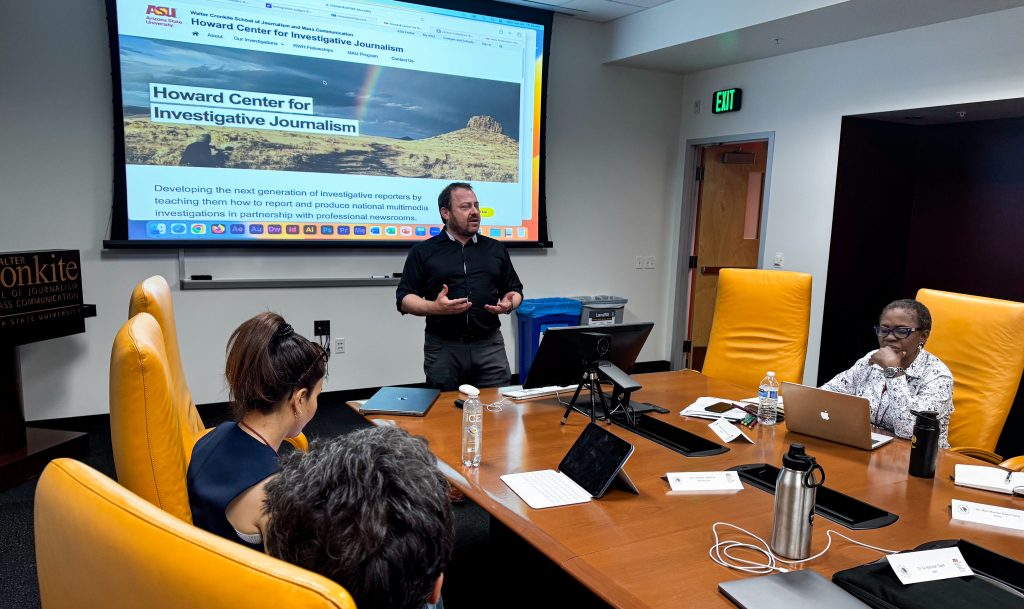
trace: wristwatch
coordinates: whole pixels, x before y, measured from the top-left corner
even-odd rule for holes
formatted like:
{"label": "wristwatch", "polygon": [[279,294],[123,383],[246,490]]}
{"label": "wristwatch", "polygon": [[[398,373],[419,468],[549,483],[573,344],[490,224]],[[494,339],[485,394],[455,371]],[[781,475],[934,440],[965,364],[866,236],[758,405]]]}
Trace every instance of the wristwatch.
{"label": "wristwatch", "polygon": [[883,374],[885,378],[890,379],[905,373],[905,369],[901,367],[888,367],[884,369]]}

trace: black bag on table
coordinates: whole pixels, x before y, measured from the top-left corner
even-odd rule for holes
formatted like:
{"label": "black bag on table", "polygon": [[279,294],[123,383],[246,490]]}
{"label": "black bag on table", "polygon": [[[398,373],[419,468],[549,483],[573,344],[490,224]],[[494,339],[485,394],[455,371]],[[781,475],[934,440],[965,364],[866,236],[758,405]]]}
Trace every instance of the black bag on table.
{"label": "black bag on table", "polygon": [[949,608],[1024,609],[1024,564],[961,539],[933,541],[918,546],[915,551],[936,549],[957,546],[974,575],[905,585],[899,580],[886,559],[837,572],[833,576],[833,582],[865,603],[877,609],[944,609]]}

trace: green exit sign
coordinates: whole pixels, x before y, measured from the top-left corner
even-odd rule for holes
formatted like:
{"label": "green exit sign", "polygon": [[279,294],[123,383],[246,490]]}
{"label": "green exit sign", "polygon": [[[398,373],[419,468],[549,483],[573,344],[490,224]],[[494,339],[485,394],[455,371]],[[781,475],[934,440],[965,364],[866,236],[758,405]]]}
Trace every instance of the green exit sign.
{"label": "green exit sign", "polygon": [[741,110],[742,90],[738,88],[730,88],[732,89],[721,90],[714,93],[712,114],[718,114],[737,111]]}

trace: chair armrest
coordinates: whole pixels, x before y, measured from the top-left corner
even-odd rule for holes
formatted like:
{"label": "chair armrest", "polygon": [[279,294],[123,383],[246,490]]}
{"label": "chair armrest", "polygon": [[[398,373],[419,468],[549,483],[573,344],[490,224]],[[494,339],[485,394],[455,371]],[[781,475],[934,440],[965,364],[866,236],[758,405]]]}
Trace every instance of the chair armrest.
{"label": "chair armrest", "polygon": [[949,450],[994,464],[998,464],[1003,461],[1002,457],[1000,455],[984,449],[976,447],[953,447]]}
{"label": "chair armrest", "polygon": [[292,438],[286,438],[285,441],[292,445],[296,449],[302,452],[309,452],[309,444],[308,440],[304,434],[300,432],[300,434]]}
{"label": "chair armrest", "polygon": [[1006,460],[999,464],[1000,466],[1010,470],[1017,471],[1024,471],[1024,455],[1020,455],[1022,456],[1013,457]]}

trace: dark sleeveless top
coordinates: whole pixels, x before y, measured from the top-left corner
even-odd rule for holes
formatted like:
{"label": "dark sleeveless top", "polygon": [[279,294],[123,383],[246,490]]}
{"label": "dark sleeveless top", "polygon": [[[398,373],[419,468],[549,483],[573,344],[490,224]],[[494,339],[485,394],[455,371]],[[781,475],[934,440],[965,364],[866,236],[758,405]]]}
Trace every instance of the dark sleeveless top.
{"label": "dark sleeveless top", "polygon": [[239,537],[225,515],[227,506],[241,493],[279,471],[279,462],[276,453],[269,447],[245,432],[234,422],[224,422],[200,439],[195,445],[187,474],[187,486],[194,525],[203,529],[262,552],[264,546],[246,542]]}

